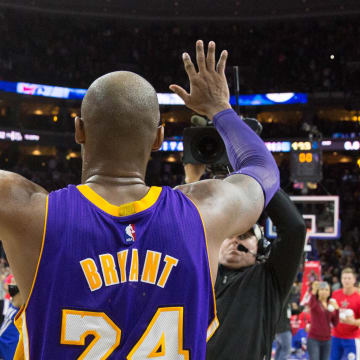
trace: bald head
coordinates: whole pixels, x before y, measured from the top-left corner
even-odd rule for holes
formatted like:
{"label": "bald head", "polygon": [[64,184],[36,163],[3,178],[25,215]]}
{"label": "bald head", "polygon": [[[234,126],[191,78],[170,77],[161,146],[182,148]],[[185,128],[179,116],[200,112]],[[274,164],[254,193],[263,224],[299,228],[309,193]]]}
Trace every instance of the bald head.
{"label": "bald head", "polygon": [[159,121],[159,106],[155,89],[143,77],[131,72],[120,71],[107,74],[94,81],[89,88],[81,106],[81,115],[85,125],[86,145],[87,149],[101,153],[105,156],[127,149],[129,156],[136,155],[132,150],[134,150],[138,155],[145,150],[149,153],[156,136],[156,131]]}

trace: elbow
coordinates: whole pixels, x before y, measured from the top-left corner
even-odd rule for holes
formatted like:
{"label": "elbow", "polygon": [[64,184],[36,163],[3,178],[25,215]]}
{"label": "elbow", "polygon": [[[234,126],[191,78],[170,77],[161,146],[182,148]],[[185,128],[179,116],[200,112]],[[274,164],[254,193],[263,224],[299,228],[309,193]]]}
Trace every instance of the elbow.
{"label": "elbow", "polygon": [[264,193],[265,197],[265,206],[266,208],[270,201],[278,191],[280,188],[280,175],[279,170],[274,159],[274,162],[273,173],[269,173],[269,175],[266,180],[263,184]]}

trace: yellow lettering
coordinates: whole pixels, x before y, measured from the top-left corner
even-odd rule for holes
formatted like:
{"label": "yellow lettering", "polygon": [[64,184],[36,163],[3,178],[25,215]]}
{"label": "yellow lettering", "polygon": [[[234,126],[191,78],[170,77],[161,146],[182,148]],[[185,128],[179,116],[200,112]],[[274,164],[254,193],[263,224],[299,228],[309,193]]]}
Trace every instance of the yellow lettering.
{"label": "yellow lettering", "polygon": [[164,288],[171,272],[174,266],[177,266],[179,260],[170,256],[166,255],[164,260],[166,263],[163,270],[159,280],[157,284],[157,286]]}
{"label": "yellow lettering", "polygon": [[128,250],[124,250],[122,251],[117,253],[121,279],[121,283],[127,282],[126,281],[126,266],[127,262]]}
{"label": "yellow lettering", "polygon": [[129,281],[138,281],[138,272],[139,266],[138,251],[137,249],[133,249],[132,252],[132,257],[130,271],[129,277]]}
{"label": "yellow lettering", "polygon": [[147,250],[147,252],[142,274],[141,281],[147,283],[155,284],[157,278],[158,270],[160,262],[161,257],[161,253],[149,250]]}
{"label": "yellow lettering", "polygon": [[102,287],[102,280],[98,271],[96,264],[94,260],[90,258],[88,258],[81,261],[80,262],[82,269],[91,291],[94,291]]}
{"label": "yellow lettering", "polygon": [[160,339],[155,347],[152,351],[147,357],[148,358],[152,358],[165,356],[165,333],[163,332]]}
{"label": "yellow lettering", "polygon": [[103,255],[99,255],[102,271],[106,286],[114,285],[119,283],[119,280],[115,265],[114,257],[110,254],[101,254]]}

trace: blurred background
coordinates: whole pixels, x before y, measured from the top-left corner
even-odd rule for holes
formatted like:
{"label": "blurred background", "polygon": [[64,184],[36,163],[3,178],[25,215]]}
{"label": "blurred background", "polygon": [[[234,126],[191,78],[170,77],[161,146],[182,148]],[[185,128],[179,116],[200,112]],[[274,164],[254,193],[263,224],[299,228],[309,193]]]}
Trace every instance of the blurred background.
{"label": "blurred background", "polygon": [[308,259],[320,260],[323,278],[336,285],[341,267],[352,266],[359,274],[360,266],[359,244],[360,240],[360,19],[360,4],[358,0],[280,0],[273,2],[262,0],[229,0],[225,2],[172,0],[158,0],[136,4],[132,1],[98,0],[59,1],[41,0],[0,0],[0,168],[20,173],[50,191],[67,185],[80,183],[81,162],[80,149],[73,140],[73,121],[80,112],[81,100],[92,81],[107,72],[125,70],[137,72],[152,83],[159,95],[166,139],[161,151],[152,154],[146,180],[149,185],[176,186],[184,181],[182,158],[184,128],[189,127],[192,112],[167,90],[170,83],[188,86],[181,59],[182,51],[194,55],[194,44],[197,39],[217,41],[218,50],[227,49],[230,54],[227,70],[231,94],[234,94],[233,66],[239,66],[240,92],[240,111],[245,116],[257,118],[263,126],[262,137],[273,154],[280,168],[282,186],[289,194],[306,196],[321,195],[339,196],[339,218],[341,222],[337,236],[328,240],[312,238]]}

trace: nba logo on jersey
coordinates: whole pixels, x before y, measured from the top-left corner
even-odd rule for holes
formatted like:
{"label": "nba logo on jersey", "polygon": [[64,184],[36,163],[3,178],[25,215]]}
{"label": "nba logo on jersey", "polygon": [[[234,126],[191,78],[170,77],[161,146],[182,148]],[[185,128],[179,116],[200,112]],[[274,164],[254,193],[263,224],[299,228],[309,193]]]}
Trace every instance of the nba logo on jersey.
{"label": "nba logo on jersey", "polygon": [[127,235],[126,241],[127,243],[131,243],[135,242],[136,238],[135,229],[135,225],[133,224],[129,224],[125,229],[126,237]]}

